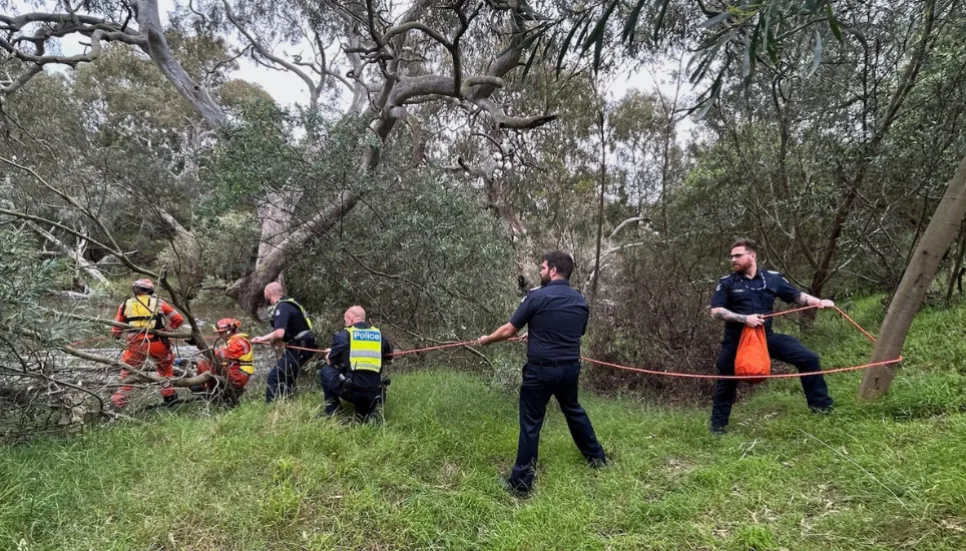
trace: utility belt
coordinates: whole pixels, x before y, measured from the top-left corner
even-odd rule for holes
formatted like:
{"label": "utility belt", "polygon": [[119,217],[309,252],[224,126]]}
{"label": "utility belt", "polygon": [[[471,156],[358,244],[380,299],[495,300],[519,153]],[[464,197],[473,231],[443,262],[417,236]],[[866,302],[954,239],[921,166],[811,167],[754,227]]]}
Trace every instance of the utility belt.
{"label": "utility belt", "polygon": [[529,359],[527,361],[527,365],[542,367],[562,367],[575,365],[580,363],[580,358],[573,358],[575,359],[561,360]]}
{"label": "utility belt", "polygon": [[[315,348],[315,335],[313,335],[311,330],[305,330],[284,342],[285,344],[291,346],[298,346],[304,348]],[[304,352],[304,350],[295,350],[295,352]]]}
{"label": "utility belt", "polygon": [[348,390],[355,390],[363,392],[370,391],[377,391],[382,388],[388,387],[390,382],[389,379],[384,379],[380,378],[376,384],[372,385],[364,385],[357,381],[352,372],[348,373],[348,377],[345,373],[340,373],[337,380],[339,386],[343,391]]}

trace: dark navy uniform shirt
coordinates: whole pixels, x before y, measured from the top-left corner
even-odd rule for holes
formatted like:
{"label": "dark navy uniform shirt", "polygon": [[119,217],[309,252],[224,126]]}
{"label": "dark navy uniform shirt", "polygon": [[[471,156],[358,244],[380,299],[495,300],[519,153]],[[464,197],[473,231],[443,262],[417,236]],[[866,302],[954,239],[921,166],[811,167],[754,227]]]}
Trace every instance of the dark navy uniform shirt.
{"label": "dark navy uniform shirt", "polygon": [[[300,309],[295,305],[289,302],[282,302],[289,297],[284,297],[280,301],[275,304],[272,314],[272,324],[274,329],[284,329],[283,342],[287,343],[291,343],[296,337],[309,329],[307,322]],[[300,341],[308,340],[303,337]]]}
{"label": "dark navy uniform shirt", "polygon": [[515,328],[519,329],[528,324],[528,360],[555,362],[579,360],[581,338],[586,330],[589,313],[589,307],[583,295],[570,287],[569,280],[554,280],[542,287],[530,291],[520,304],[510,321]]}
{"label": "dark navy uniform shirt", "polygon": [[[742,273],[735,272],[720,279],[711,300],[711,308],[722,307],[736,314],[747,315],[756,314],[763,315],[773,313],[775,299],[779,298],[788,303],[794,303],[802,293],[777,272],[759,269],[751,280]],[[745,325],[737,322],[726,322],[724,336],[726,338],[738,336]],[[766,328],[771,329],[771,317],[765,321]]]}

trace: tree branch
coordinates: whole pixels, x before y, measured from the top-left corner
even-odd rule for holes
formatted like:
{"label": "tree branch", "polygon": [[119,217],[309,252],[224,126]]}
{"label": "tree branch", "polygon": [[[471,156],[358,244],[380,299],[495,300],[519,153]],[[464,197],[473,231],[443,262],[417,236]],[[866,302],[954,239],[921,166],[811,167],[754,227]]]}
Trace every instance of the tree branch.
{"label": "tree branch", "polygon": [[83,270],[98,282],[102,284],[107,284],[108,280],[93,264],[85,259],[79,252],[68,246],[51,233],[45,230],[32,221],[28,220],[25,223],[36,233],[60,249],[67,255],[73,257],[79,268]]}
{"label": "tree branch", "polygon": [[133,375],[121,380],[122,383],[145,381],[160,383],[170,382],[172,386],[184,388],[205,383],[215,379],[221,384],[226,384],[224,379],[207,371],[190,378],[168,378],[151,371],[140,370],[120,361],[96,355],[68,346],[59,348],[66,353],[78,358],[129,371]]}
{"label": "tree branch", "polygon": [[313,110],[317,107],[319,92],[322,83],[316,83],[309,75],[294,64],[282,58],[275,55],[267,48],[249,31],[241,24],[231,9],[230,4],[227,0],[221,0],[227,17],[237,30],[247,39],[250,44],[260,55],[290,71],[300,78],[307,86],[310,96],[310,106]]}

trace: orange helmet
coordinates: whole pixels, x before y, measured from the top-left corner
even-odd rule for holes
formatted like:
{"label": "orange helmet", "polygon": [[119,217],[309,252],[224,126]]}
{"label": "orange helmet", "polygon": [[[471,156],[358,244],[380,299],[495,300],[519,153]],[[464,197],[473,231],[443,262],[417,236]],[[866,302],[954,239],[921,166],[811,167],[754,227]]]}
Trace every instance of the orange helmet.
{"label": "orange helmet", "polygon": [[223,318],[216,323],[216,331],[220,333],[224,332],[235,331],[239,329],[241,324],[239,320],[232,318]]}
{"label": "orange helmet", "polygon": [[155,289],[153,282],[147,278],[142,278],[144,279],[139,279],[132,283],[132,288],[135,293],[153,293]]}

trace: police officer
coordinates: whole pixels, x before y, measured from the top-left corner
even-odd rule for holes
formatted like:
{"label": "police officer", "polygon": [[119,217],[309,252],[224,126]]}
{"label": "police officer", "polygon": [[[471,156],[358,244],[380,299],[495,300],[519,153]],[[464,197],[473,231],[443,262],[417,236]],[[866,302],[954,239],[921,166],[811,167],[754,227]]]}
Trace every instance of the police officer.
{"label": "police officer", "polygon": [[300,349],[305,348],[315,348],[316,344],[312,332],[311,322],[301,305],[286,295],[285,290],[281,283],[273,282],[264,287],[264,299],[273,306],[271,315],[273,331],[265,335],[253,338],[251,342],[256,344],[263,343],[275,344],[280,342],[286,345],[275,366],[269,371],[266,392],[266,402],[270,403],[277,398],[294,395],[299,368],[312,358],[314,352]]}
{"label": "police officer", "polygon": [[[823,300],[799,291],[777,272],[759,270],[757,264],[757,246],[752,239],[740,239],[732,245],[730,257],[733,273],[720,279],[711,300],[711,314],[713,318],[725,321],[721,352],[717,361],[717,369],[721,375],[734,375],[734,364],[740,338],[743,328],[765,326],[769,357],[792,364],[801,372],[822,372],[818,355],[805,347],[794,337],[772,332],[772,318],[764,319],[760,316],[772,313],[776,297],[788,303],[825,308],[835,307],[831,300]],[[738,379],[720,379],[715,382],[710,428],[713,434],[723,434],[728,423],[732,407],[735,400]],[[800,377],[807,403],[814,413],[828,413],[834,405],[823,377],[819,375]]]}
{"label": "police officer", "polygon": [[519,405],[520,430],[517,457],[507,482],[510,489],[527,495],[532,489],[538,453],[539,437],[549,399],[555,396],[565,417],[573,440],[590,465],[596,467],[606,465],[606,457],[597,439],[588,416],[578,401],[578,381],[580,370],[580,351],[581,337],[585,333],[589,314],[588,303],[579,292],[571,288],[569,280],[574,266],[573,259],[566,253],[555,251],[544,255],[540,273],[542,286],[529,292],[519,306],[509,322],[489,335],[480,338],[479,343],[483,345],[508,339],[517,334],[523,326],[529,324],[528,357],[523,373]]}
{"label": "police officer", "polygon": [[323,416],[334,416],[341,406],[341,399],[354,404],[357,421],[365,421],[377,415],[385,400],[385,386],[381,378],[382,367],[391,361],[392,347],[385,335],[366,320],[366,311],[360,306],[352,306],[344,314],[345,329],[333,335],[332,345],[327,356],[327,363],[320,371],[320,381],[324,396]]}

